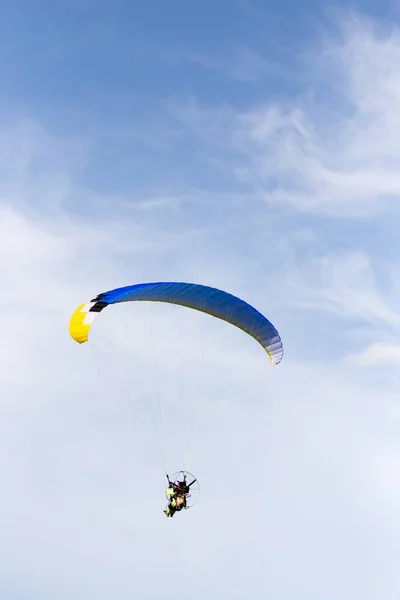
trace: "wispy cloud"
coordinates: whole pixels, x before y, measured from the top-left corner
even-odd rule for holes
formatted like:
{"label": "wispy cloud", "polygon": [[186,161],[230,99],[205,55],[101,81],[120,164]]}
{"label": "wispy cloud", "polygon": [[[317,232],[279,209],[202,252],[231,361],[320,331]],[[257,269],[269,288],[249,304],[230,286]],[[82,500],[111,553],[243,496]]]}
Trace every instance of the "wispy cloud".
{"label": "wispy cloud", "polygon": [[327,256],[317,261],[314,265],[310,264],[293,275],[293,279],[290,283],[299,292],[299,303],[303,306],[313,310],[317,309],[333,312],[342,317],[368,321],[370,325],[400,327],[400,314],[393,308],[389,307],[387,298],[379,291],[368,256],[361,253],[355,253],[345,257]]}
{"label": "wispy cloud", "polygon": [[400,364],[400,345],[391,344],[389,343],[377,342],[370,345],[358,353],[348,356],[347,360],[349,363],[365,367],[368,367],[376,365],[388,365],[388,366]]}
{"label": "wispy cloud", "polygon": [[202,138],[207,137],[210,145],[225,143],[226,153],[231,153],[233,174],[252,191],[263,195],[265,201],[282,206],[289,205],[302,212],[351,217],[367,217],[378,213],[397,210],[400,182],[397,166],[397,158],[400,148],[398,100],[400,84],[397,67],[400,50],[400,36],[395,28],[377,35],[370,23],[362,20],[344,24],[340,42],[327,44],[317,62],[307,64],[320,75],[317,88],[304,93],[296,100],[263,105],[247,111],[239,111],[227,107],[216,110],[203,110],[191,100],[190,104],[182,104],[177,110],[180,119],[185,119],[192,132],[197,130]]}

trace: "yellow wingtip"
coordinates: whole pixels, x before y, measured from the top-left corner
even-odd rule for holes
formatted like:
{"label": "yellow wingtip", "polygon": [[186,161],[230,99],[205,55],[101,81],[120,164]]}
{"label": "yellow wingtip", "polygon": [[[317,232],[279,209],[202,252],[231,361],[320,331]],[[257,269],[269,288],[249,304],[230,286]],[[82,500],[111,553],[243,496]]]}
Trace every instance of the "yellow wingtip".
{"label": "yellow wingtip", "polygon": [[71,317],[69,325],[69,332],[71,336],[77,343],[81,344],[87,342],[88,340],[89,331],[91,324],[84,323],[85,317],[86,319],[87,311],[82,310],[87,304],[81,304],[74,312]]}

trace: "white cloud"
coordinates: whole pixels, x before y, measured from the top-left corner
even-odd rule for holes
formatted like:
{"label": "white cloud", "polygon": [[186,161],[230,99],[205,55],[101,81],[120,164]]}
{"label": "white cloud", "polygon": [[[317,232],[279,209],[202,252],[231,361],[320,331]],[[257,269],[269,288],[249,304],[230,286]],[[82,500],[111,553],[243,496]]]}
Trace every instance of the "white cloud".
{"label": "white cloud", "polygon": [[257,197],[278,206],[290,205],[300,212],[352,217],[363,217],[398,210],[400,187],[397,158],[400,150],[400,114],[398,98],[400,93],[400,78],[397,67],[400,54],[400,35],[395,27],[378,36],[369,22],[355,21],[344,24],[340,32],[340,42],[331,41],[314,53],[306,66],[320,77],[314,81],[318,87],[288,102],[268,103],[247,111],[234,111],[230,106],[222,106],[218,109],[203,109],[192,100],[174,107],[175,116],[210,146],[220,149],[224,143],[226,152],[231,154],[231,170],[241,182],[247,184]]}
{"label": "white cloud", "polygon": [[400,364],[400,345],[382,342],[377,342],[371,344],[356,354],[350,355],[347,358],[348,362],[364,367],[368,367],[378,365],[396,365]]}
{"label": "white cloud", "polygon": [[363,253],[359,252],[342,257],[337,255],[328,255],[321,259],[307,265],[293,273],[289,281],[292,288],[296,290],[299,305],[312,310],[318,309],[332,312],[344,318],[352,318],[353,320],[366,321],[373,327],[391,326],[400,327],[400,314],[389,305],[388,299],[379,290],[369,257]]}

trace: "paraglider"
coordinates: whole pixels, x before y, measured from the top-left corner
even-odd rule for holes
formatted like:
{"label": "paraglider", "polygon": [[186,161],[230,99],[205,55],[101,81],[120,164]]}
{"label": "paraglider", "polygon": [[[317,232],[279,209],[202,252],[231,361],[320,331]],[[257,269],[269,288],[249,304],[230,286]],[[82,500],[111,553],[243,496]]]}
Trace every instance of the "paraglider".
{"label": "paraglider", "polygon": [[[173,517],[175,513],[181,511],[181,510],[191,508],[187,501],[191,497],[190,492],[193,485],[197,483],[197,479],[190,473],[181,471],[174,476],[171,481],[167,473],[166,476],[169,484],[165,493],[169,502],[168,506],[163,511],[167,517]],[[188,475],[190,478],[188,481]],[[199,489],[197,485],[197,491]]]}
{"label": "paraglider", "polygon": [[281,339],[277,331],[267,318],[246,302],[228,293],[215,288],[197,284],[173,282],[160,282],[156,283],[143,283],[119,288],[100,294],[90,301],[79,306],[71,316],[69,331],[72,338],[80,344],[88,341],[89,331],[93,322],[98,314],[107,306],[118,303],[134,301],[143,301],[164,302],[188,307],[221,319],[237,327],[258,341],[267,353],[270,359],[271,364],[276,365],[281,362],[283,355],[283,348]]}
{"label": "paraglider", "polygon": [[[107,307],[114,304],[139,301],[160,302],[178,305],[202,312],[231,324],[238,328],[256,340],[268,354],[272,366],[280,363],[283,357],[283,345],[278,332],[272,324],[266,317],[245,301],[231,294],[215,288],[198,284],[179,282],[153,282],[137,284],[119,288],[101,293],[88,302],[81,304],[74,312],[70,320],[69,331],[72,338],[80,344],[88,342],[90,329],[97,316]],[[186,471],[180,471],[181,480],[170,480],[168,475],[168,487],[166,494],[169,501],[168,505],[164,512],[168,518],[178,512],[189,507],[187,500],[197,479],[193,477],[192,481],[188,483]]]}

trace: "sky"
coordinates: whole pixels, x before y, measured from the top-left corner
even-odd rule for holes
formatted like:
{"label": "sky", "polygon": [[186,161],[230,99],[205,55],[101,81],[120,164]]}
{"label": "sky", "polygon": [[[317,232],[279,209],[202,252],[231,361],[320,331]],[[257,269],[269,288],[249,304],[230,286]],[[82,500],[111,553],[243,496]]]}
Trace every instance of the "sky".
{"label": "sky", "polygon": [[[275,600],[398,600],[400,592],[400,403],[399,399],[400,329],[400,205],[400,9],[396,2],[366,0],[351,3],[283,0],[275,5],[261,0],[182,1],[16,0],[0,3],[0,425],[0,597],[9,600],[82,600],[179,598],[231,600],[266,597]],[[227,324],[180,307],[142,303],[105,310],[95,324],[89,343],[79,347],[68,335],[68,321],[75,307],[105,290],[146,281],[189,281],[218,287],[245,299],[268,317],[281,334],[285,353],[281,365],[271,368],[263,350],[253,339]],[[198,477],[201,490],[194,507],[170,519],[164,518],[166,471],[188,469]]]}

